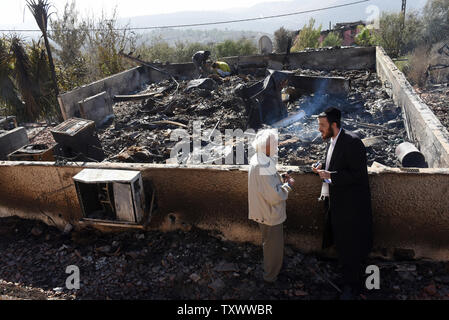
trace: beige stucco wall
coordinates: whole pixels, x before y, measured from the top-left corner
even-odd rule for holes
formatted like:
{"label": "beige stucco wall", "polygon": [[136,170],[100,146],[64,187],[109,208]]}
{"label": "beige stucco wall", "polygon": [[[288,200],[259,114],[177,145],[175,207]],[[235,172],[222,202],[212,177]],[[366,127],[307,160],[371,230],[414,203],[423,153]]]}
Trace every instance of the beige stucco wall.
{"label": "beige stucco wall", "polygon": [[[0,162],[0,217],[15,215],[38,220],[63,228],[68,221],[75,225],[82,215],[72,177],[85,167],[141,170],[145,185],[154,184],[157,194],[158,209],[153,215],[149,227],[164,230],[182,228],[187,230],[191,224],[201,228],[219,230],[228,240],[260,242],[260,234],[256,224],[247,220],[247,172],[245,166],[198,166],[182,167],[173,165],[125,164],[88,164],[83,167],[81,163],[55,167],[52,163],[32,162]],[[375,252],[392,253],[395,248],[414,249],[416,258],[425,257],[449,261],[449,169],[420,169],[419,173],[403,172],[398,168],[369,169],[372,195],[374,226]],[[306,252],[320,251],[323,217],[322,204],[316,200],[320,191],[320,181],[314,174],[301,172],[298,167],[285,167],[280,170],[294,169],[293,175],[297,183],[287,202],[286,242]],[[176,218],[174,223],[167,217],[172,213]]]}

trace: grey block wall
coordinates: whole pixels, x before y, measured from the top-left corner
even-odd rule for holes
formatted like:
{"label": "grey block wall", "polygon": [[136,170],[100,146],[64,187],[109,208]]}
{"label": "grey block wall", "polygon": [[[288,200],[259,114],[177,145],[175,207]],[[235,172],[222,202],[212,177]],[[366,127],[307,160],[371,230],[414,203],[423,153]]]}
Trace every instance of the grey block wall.
{"label": "grey block wall", "polygon": [[3,133],[0,133],[0,160],[6,160],[8,154],[15,151],[28,144],[29,140],[25,128],[19,127],[12,130],[7,131]]}

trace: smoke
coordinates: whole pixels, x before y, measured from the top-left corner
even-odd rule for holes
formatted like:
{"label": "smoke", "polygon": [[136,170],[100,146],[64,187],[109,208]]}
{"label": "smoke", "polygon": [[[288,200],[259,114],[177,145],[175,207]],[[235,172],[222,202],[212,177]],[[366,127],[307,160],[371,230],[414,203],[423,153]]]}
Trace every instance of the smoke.
{"label": "smoke", "polygon": [[317,81],[317,86],[315,89],[315,93],[309,97],[307,97],[304,103],[300,107],[305,112],[307,116],[317,115],[326,109],[331,103],[329,95],[326,92],[327,86],[328,88],[329,79],[324,79],[321,81]]}
{"label": "smoke", "polygon": [[324,79],[320,81],[317,81],[317,85],[312,95],[302,98],[295,102],[299,110],[303,112],[303,117],[298,113],[298,120],[284,126],[284,130],[296,137],[298,137],[302,143],[322,143],[321,135],[318,129],[317,115],[331,106],[337,106],[341,108],[342,102],[338,97],[326,93],[330,79]]}

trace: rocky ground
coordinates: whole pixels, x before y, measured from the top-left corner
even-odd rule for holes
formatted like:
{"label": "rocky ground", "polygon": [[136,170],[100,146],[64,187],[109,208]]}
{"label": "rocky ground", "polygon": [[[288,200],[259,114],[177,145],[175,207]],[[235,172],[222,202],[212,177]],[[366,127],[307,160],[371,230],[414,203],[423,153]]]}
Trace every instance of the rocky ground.
{"label": "rocky ground", "polygon": [[[229,299],[246,300],[258,299],[281,300],[325,300],[338,298],[338,292],[331,284],[340,285],[338,263],[334,260],[310,254],[305,254],[289,246],[285,248],[284,266],[277,283],[273,285],[263,284],[261,263],[262,247],[248,243],[237,243],[224,240],[219,233],[192,228],[190,232],[176,231],[165,233],[155,231],[112,234],[100,234],[90,230],[66,234],[38,222],[13,218],[1,218],[0,223],[0,299],[157,299],[161,300],[184,299]],[[372,259],[367,262],[380,267],[380,290],[370,291],[365,290],[359,299],[385,299],[389,300],[420,299],[449,299],[449,263],[425,261],[387,261]],[[69,290],[65,288],[66,278],[70,275],[65,272],[68,265],[77,265],[80,270],[80,290]]]}

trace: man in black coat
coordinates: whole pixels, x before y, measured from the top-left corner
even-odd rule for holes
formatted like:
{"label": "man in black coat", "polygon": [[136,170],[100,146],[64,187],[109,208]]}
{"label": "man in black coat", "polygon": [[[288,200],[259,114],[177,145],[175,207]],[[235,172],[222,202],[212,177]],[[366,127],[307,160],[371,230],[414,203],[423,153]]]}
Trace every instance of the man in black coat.
{"label": "man in black coat", "polygon": [[323,238],[323,249],[328,247],[335,243],[340,262],[342,266],[344,287],[341,299],[352,299],[359,293],[362,280],[362,264],[372,248],[372,223],[371,200],[367,168],[366,149],[359,137],[353,133],[342,129],[340,124],[341,112],[335,108],[329,108],[318,117],[319,127],[323,140],[331,139],[327,150],[325,166],[321,165],[313,168],[314,173],[318,173],[323,182],[322,191],[320,199],[325,201],[325,226]]}

